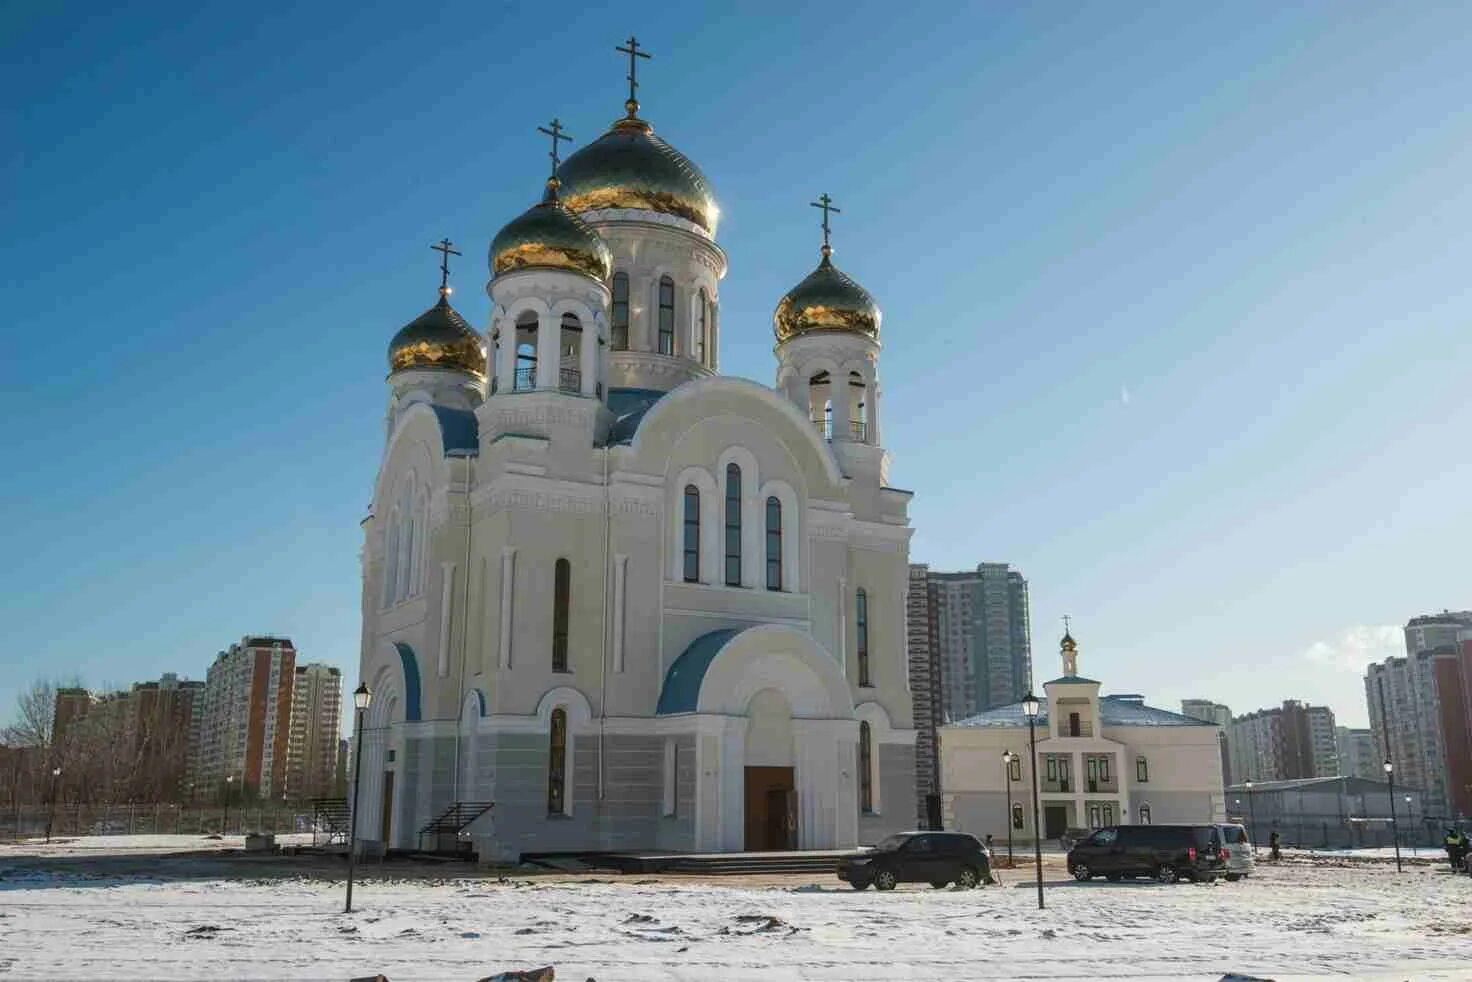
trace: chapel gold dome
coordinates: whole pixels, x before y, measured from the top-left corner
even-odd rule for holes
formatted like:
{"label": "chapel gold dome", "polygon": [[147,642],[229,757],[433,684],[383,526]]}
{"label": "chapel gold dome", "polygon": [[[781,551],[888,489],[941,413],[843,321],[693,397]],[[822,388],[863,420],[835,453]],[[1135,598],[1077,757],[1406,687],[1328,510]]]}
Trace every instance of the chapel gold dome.
{"label": "chapel gold dome", "polygon": [[612,253],[598,234],[559,200],[556,178],[548,182],[548,191],[543,200],[507,224],[496,236],[490,245],[490,264],[493,274],[498,275],[526,268],[547,268],[571,270],[606,282],[612,271]]}
{"label": "chapel gold dome", "polygon": [[832,264],[829,250],[825,246],[822,260],[817,268],[782,298],[773,314],[774,330],[778,342],[783,342],[804,334],[822,331],[835,331],[861,334],[876,340],[879,336],[881,311],[871,296],[855,281]]}
{"label": "chapel gold dome", "polygon": [[437,303],[399,331],[389,344],[388,359],[391,372],[409,369],[451,369],[482,376],[486,374],[486,354],[479,335],[449,303],[443,292]]}
{"label": "chapel gold dome", "polygon": [[576,212],[609,209],[645,210],[677,216],[695,224],[714,237],[720,212],[712,191],[701,171],[685,156],[654,134],[651,124],[632,115],[617,121],[606,134],[572,154],[557,171],[562,182],[561,197],[566,206]]}

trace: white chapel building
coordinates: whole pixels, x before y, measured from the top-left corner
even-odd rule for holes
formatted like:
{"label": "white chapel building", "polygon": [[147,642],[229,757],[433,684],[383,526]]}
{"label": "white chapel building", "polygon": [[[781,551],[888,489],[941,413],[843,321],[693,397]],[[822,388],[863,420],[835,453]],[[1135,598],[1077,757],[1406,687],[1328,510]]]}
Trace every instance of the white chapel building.
{"label": "white chapel building", "polygon": [[1220,726],[1147,705],[1139,694],[1100,695],[1101,682],[1078,675],[1078,647],[1067,632],[1059,645],[1064,674],[1044,684],[1035,728],[1036,760],[1029,760],[1029,730],[1022,703],[1001,706],[939,728],[944,827],[1002,841],[1010,834],[1015,840],[1033,840],[1032,768],[1036,768],[1040,819],[1044,839],[1057,839],[1069,828],[1096,828],[1119,824],[1206,823],[1227,820],[1219,742]]}
{"label": "white chapel building", "polygon": [[881,420],[880,311],[868,293],[832,263],[826,227],[819,265],[775,305],[775,386],[718,374],[721,332],[760,327],[721,324],[718,301],[728,259],[715,239],[719,210],[705,176],[643,120],[631,92],[626,115],[555,168],[541,199],[499,231],[489,247],[491,318],[482,334],[453,309],[443,282],[439,301],[393,336],[384,452],[363,530],[361,677],[373,692],[365,723],[358,830],[368,848],[412,848],[425,824],[458,803],[494,802],[466,831],[482,856],[512,857],[528,852],[645,849],[702,851],[848,847],[914,825],[915,770],[905,631],[910,492],[891,486]]}

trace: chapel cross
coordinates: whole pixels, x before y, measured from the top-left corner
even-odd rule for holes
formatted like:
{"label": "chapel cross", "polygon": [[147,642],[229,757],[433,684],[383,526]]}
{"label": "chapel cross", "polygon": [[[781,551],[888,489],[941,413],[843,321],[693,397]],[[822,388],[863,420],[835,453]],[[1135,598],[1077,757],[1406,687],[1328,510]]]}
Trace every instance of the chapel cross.
{"label": "chapel cross", "polygon": [[1065,614],[1062,619],[1064,620],[1065,626],[1065,634],[1071,634],[1071,622],[1070,615]]}
{"label": "chapel cross", "polygon": [[823,246],[825,250],[829,249],[830,226],[829,219],[830,213],[841,213],[841,209],[833,206],[832,200],[828,194],[823,193],[817,202],[809,203],[813,207],[820,208],[824,214],[821,227],[823,232]]}
{"label": "chapel cross", "polygon": [[653,57],[648,53],[640,51],[636,37],[631,35],[627,42],[627,47],[616,47],[617,52],[627,54],[629,58],[630,66],[627,78],[630,87],[628,101],[635,105],[630,109],[631,113],[637,109],[636,95],[637,83],[637,59],[642,58],[647,60]]}
{"label": "chapel cross", "polygon": [[552,148],[549,155],[552,161],[551,176],[555,179],[560,163],[558,145],[560,141],[572,141],[572,136],[563,134],[562,125],[559,119],[555,118],[550,122],[550,128],[538,126],[538,132],[551,136]]}
{"label": "chapel cross", "polygon": [[453,249],[451,241],[446,238],[439,243],[432,245],[431,249],[442,253],[441,269],[442,279],[440,290],[442,296],[447,295],[450,291],[448,287],[448,278],[449,274],[448,255],[462,256],[461,252]]}

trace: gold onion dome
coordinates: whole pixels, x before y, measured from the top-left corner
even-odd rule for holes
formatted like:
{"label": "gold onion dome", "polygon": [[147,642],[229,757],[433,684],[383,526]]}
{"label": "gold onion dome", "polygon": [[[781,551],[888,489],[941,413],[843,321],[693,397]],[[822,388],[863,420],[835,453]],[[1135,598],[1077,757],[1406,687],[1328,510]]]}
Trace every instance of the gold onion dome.
{"label": "gold onion dome", "polygon": [[549,179],[543,200],[507,224],[496,236],[490,245],[490,263],[493,274],[498,275],[522,269],[545,268],[571,270],[605,282],[612,273],[612,255],[605,242],[593,229],[559,200],[558,178]]}
{"label": "gold onion dome", "polygon": [[557,171],[562,181],[561,198],[567,207],[576,212],[607,209],[644,210],[673,215],[688,220],[714,237],[720,212],[712,191],[701,171],[686,157],[655,134],[651,125],[636,115],[638,104],[631,100],[626,105],[630,114],[614,123],[602,137],[572,154]]}
{"label": "gold onion dome", "polygon": [[448,302],[448,289],[443,289],[437,303],[399,331],[390,342],[388,357],[391,372],[410,369],[451,369],[482,376],[486,374],[486,354],[479,335]]}
{"label": "gold onion dome", "polygon": [[831,263],[831,248],[824,246],[822,260],[817,268],[780,300],[773,317],[774,329],[778,341],[783,342],[804,334],[825,331],[857,333],[878,340],[882,313],[869,293],[850,277]]}

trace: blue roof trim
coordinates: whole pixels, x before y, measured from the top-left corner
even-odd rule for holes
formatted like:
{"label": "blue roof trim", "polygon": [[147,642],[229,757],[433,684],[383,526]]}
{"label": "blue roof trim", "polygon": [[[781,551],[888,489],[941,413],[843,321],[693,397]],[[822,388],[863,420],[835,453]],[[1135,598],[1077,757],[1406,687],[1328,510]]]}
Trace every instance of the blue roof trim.
{"label": "blue roof trim", "polygon": [[692,641],[681,655],[671,664],[664,681],[656,711],[656,715],[666,715],[696,711],[700,689],[707,669],[726,644],[739,633],[741,629],[720,629],[705,634]]}
{"label": "blue roof trim", "polygon": [[[1136,697],[1110,695],[1099,698],[1099,709],[1103,726],[1214,726],[1215,724],[1142,704]],[[950,725],[969,728],[1000,727],[1025,727],[1027,723],[1020,702],[995,708],[956,722]],[[1038,727],[1046,726],[1048,721],[1047,703],[1042,703],[1037,721]]]}
{"label": "blue roof trim", "polygon": [[479,452],[478,422],[473,412],[435,405],[432,408],[438,419],[445,451],[468,451]]}
{"label": "blue roof trim", "polygon": [[486,697],[484,691],[477,687],[470,690],[477,698],[479,715],[482,717],[486,716]]}
{"label": "blue roof trim", "polygon": [[1072,676],[1063,676],[1050,680],[1044,684],[1046,685],[1058,683],[1070,684],[1077,683],[1085,683],[1098,685],[1103,684],[1095,680],[1084,677],[1074,675]]}
{"label": "blue roof trim", "polygon": [[412,648],[405,643],[395,642],[394,645],[400,655],[405,683],[405,722],[416,722],[421,720],[421,692],[420,677],[415,654]]}

